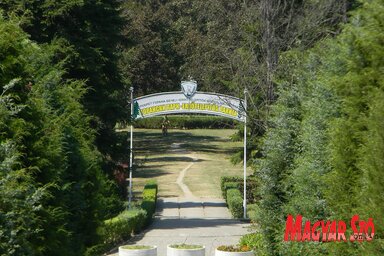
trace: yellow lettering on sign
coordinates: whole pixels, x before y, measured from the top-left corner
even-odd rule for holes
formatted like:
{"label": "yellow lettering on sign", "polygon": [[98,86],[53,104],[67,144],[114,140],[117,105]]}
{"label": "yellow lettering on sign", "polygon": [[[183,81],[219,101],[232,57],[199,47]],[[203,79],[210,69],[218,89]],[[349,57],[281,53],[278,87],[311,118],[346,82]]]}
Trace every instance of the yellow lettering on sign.
{"label": "yellow lettering on sign", "polygon": [[208,111],[220,113],[231,116],[236,117],[238,116],[238,111],[235,110],[229,107],[223,106],[219,106],[216,104],[197,103],[191,102],[193,103],[183,103],[182,102],[181,107],[179,103],[166,104],[149,107],[142,109],[141,111],[144,116],[169,111],[182,109],[183,110],[195,110]]}
{"label": "yellow lettering on sign", "polygon": [[173,110],[177,110],[180,109],[180,105],[177,103],[173,103],[171,104],[167,104],[155,106],[150,107],[142,109],[141,111],[145,117],[145,115],[155,114],[161,112],[169,111]]}

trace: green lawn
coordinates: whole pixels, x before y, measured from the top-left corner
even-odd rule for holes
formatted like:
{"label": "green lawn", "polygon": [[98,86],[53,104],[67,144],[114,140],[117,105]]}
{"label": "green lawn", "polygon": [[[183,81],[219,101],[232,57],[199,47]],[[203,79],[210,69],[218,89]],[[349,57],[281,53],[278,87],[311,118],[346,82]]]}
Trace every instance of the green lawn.
{"label": "green lawn", "polygon": [[220,177],[226,175],[243,175],[243,170],[241,164],[234,166],[230,161],[230,157],[233,153],[242,148],[242,142],[232,142],[229,137],[236,131],[224,129],[220,130],[207,129],[185,130],[170,130],[168,137],[163,137],[160,129],[136,129],[134,133],[134,146],[135,160],[137,167],[133,175],[134,192],[140,192],[147,179],[156,179],[159,184],[159,193],[162,197],[183,195],[176,182],[179,172],[190,164],[193,158],[197,159],[194,164],[187,172],[184,181],[195,196],[206,197],[221,197],[220,186]]}

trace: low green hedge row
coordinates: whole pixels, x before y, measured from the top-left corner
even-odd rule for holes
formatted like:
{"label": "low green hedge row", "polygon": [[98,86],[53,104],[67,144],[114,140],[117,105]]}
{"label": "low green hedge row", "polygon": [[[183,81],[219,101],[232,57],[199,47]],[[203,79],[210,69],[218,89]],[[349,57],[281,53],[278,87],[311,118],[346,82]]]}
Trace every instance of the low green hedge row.
{"label": "low green hedge row", "polygon": [[223,185],[222,193],[225,200],[226,200],[227,196],[227,190],[232,189],[239,189],[239,183],[237,182],[225,182]]}
{"label": "low green hedge row", "polygon": [[256,220],[258,212],[259,212],[259,206],[256,204],[250,204],[248,205],[247,206],[247,214],[248,218],[253,219],[251,220]]}
{"label": "low green hedge row", "polygon": [[111,249],[118,244],[130,238],[132,234],[140,231],[144,227],[147,218],[147,214],[145,210],[141,209],[133,209],[131,210],[126,210],[122,212],[117,216],[113,218],[104,221],[97,231],[100,239],[100,243],[99,244],[87,249],[85,255],[90,256],[100,255],[107,251]]}
{"label": "low green hedge row", "polygon": [[[248,176],[247,179],[247,193],[246,197],[247,199],[247,203],[250,204],[256,203],[260,199],[258,191],[258,182],[255,176]],[[239,176],[224,176],[222,177],[221,178],[221,189],[224,199],[226,199],[226,193],[228,188],[230,188],[226,186],[234,187],[233,183],[236,183],[239,190],[243,197],[243,178]]]}
{"label": "low green hedge row", "polygon": [[147,214],[143,209],[134,209],[132,210],[128,210],[124,211],[117,216],[111,219],[105,221],[101,228],[99,233],[103,239],[104,243],[111,244],[116,244],[130,238],[132,233],[136,233],[140,231],[144,227]]}
{"label": "low green hedge row", "polygon": [[[238,122],[234,120],[227,118],[215,116],[196,116],[178,115],[176,116],[169,116],[167,117],[170,122],[169,128],[180,129],[220,129],[224,128],[229,129],[234,129]],[[164,119],[160,116],[161,117],[156,117],[141,119],[136,120],[134,124],[136,128],[161,129],[162,124]],[[121,123],[117,125],[117,128],[125,128],[126,124]]]}
{"label": "low green hedge row", "polygon": [[157,194],[158,188],[156,182],[152,181],[149,181],[145,186],[142,195],[142,199],[141,208],[145,211],[147,215],[146,219],[146,223],[148,226],[151,222],[154,214],[156,210]]}
{"label": "low green hedge row", "polygon": [[226,199],[227,197],[227,203],[228,207],[234,218],[241,218],[243,215],[243,200],[242,196],[240,192],[237,188],[232,188],[227,190],[227,194]]}
{"label": "low green hedge row", "polygon": [[115,217],[104,221],[97,231],[100,239],[99,244],[88,248],[85,254],[87,256],[92,256],[101,255],[118,244],[130,238],[132,234],[140,232],[146,225],[150,224],[151,221],[156,208],[157,192],[157,185],[155,181],[149,181],[145,186],[143,190],[141,208],[137,209],[125,210]]}

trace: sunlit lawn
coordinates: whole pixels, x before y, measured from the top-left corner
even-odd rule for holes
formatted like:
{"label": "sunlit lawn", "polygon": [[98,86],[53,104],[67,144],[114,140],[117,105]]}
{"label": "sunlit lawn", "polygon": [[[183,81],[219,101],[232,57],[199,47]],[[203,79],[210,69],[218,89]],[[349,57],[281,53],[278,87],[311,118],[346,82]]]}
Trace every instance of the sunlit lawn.
{"label": "sunlit lawn", "polygon": [[137,167],[133,174],[133,181],[135,194],[139,193],[145,183],[148,179],[157,179],[159,186],[159,195],[165,197],[182,195],[180,189],[176,183],[177,178],[181,170],[188,166],[194,158],[198,159],[188,171],[184,180],[194,195],[202,197],[221,197],[220,186],[220,177],[224,175],[243,175],[243,170],[241,164],[234,166],[230,161],[231,155],[242,148],[242,142],[232,142],[229,137],[237,131],[233,130],[224,129],[220,130],[207,129],[185,130],[170,130],[168,137],[162,137],[161,130],[151,129],[136,129],[134,133],[134,144],[135,160]]}

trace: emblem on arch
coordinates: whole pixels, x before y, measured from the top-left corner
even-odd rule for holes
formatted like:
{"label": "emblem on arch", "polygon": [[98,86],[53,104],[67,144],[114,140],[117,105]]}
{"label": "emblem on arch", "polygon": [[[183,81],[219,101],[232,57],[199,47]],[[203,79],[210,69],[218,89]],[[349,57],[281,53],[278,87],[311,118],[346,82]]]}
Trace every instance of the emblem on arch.
{"label": "emblem on arch", "polygon": [[197,90],[197,82],[193,80],[189,80],[191,81],[182,81],[181,84],[181,89],[184,95],[189,99],[191,99],[193,97]]}

